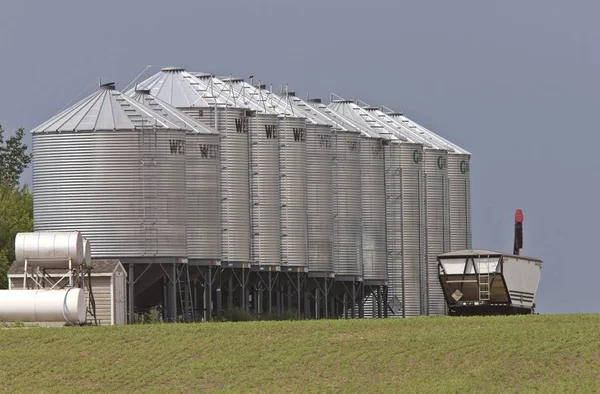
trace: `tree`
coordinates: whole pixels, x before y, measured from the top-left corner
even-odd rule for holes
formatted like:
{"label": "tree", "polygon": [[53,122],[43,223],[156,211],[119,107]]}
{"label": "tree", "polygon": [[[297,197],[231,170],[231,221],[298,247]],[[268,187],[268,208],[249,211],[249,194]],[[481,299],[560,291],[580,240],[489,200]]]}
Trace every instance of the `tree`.
{"label": "tree", "polygon": [[0,288],[7,288],[7,270],[15,259],[14,250],[14,240],[17,232],[29,232],[33,230],[33,197],[26,186],[18,187],[18,183],[20,176],[31,160],[31,155],[27,153],[27,146],[23,143],[24,129],[18,129],[14,136],[5,140],[3,135],[4,131],[0,124]]}
{"label": "tree", "polygon": [[5,184],[16,185],[22,173],[31,161],[31,154],[27,154],[27,146],[23,142],[24,132],[23,128],[18,129],[13,137],[9,137],[5,142],[4,134],[4,130],[0,124],[0,184]]}

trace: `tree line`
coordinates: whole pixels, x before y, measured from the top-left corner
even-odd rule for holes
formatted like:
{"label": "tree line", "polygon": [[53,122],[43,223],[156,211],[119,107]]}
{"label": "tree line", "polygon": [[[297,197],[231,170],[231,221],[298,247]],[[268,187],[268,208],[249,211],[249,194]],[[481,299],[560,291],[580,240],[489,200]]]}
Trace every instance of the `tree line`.
{"label": "tree line", "polygon": [[5,138],[4,129],[0,124],[0,289],[7,289],[7,270],[15,259],[14,246],[16,233],[33,231],[33,197],[26,186],[20,186],[19,181],[23,172],[31,162],[32,154],[27,153],[27,145],[23,142],[24,131],[21,127],[12,137]]}

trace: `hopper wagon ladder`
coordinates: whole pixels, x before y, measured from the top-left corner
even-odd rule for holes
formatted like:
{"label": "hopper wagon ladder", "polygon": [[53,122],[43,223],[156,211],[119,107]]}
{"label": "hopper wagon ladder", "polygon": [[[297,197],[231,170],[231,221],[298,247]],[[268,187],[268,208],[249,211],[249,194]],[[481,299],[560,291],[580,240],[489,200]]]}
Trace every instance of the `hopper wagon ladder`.
{"label": "hopper wagon ladder", "polygon": [[478,286],[479,300],[489,302],[491,298],[491,291],[490,287],[491,283],[490,278],[490,261],[489,256],[486,256],[485,259],[481,257],[479,258],[478,267]]}

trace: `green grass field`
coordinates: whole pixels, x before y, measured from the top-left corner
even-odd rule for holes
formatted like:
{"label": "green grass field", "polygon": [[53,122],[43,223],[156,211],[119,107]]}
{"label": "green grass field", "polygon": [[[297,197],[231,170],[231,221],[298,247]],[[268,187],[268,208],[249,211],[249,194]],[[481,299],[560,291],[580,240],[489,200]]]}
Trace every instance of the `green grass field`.
{"label": "green grass field", "polygon": [[142,325],[117,327],[0,328],[0,391],[41,392],[75,391],[104,392],[208,392],[433,392],[587,392],[600,389],[600,315],[580,315],[454,318],[449,317],[375,320],[353,320]]}

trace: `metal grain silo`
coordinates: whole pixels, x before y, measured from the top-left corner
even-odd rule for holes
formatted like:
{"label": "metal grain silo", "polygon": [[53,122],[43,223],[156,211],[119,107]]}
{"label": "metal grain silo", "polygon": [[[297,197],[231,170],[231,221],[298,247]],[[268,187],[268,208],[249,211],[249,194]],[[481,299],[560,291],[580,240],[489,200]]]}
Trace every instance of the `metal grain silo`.
{"label": "metal grain silo", "polygon": [[423,154],[424,166],[425,200],[425,212],[427,223],[426,231],[427,251],[427,311],[427,315],[445,315],[445,300],[438,277],[437,256],[450,250],[449,227],[449,199],[447,165],[447,151],[439,149],[425,149]]}
{"label": "metal grain silo", "polygon": [[333,257],[333,263],[337,281],[341,281],[358,278],[362,281],[363,270],[362,263],[362,218],[361,195],[357,191],[361,189],[360,156],[360,131],[336,117],[335,113],[325,105],[317,101],[306,102],[311,108],[319,114],[322,119],[326,119],[333,127],[334,134],[333,141],[333,163],[332,170],[334,228]]}
{"label": "metal grain silo", "polygon": [[425,138],[431,142],[444,147],[448,150],[448,180],[450,211],[450,250],[457,250],[468,249],[472,248],[471,223],[470,192],[470,160],[471,154],[466,150],[434,133],[428,129],[402,115],[397,115],[397,118],[403,122],[415,126],[416,130]]}
{"label": "metal grain silo", "polygon": [[308,267],[308,238],[307,197],[307,187],[306,138],[306,120],[279,110],[278,124],[280,147],[280,159],[279,163],[281,176],[280,186],[281,206],[281,234],[282,264],[292,267]]}
{"label": "metal grain silo", "polygon": [[307,199],[309,273],[327,277],[334,273],[333,260],[333,189],[332,185],[333,179],[332,167],[334,158],[334,141],[335,135],[330,121],[317,112],[289,91],[285,95],[288,99],[295,112],[306,118],[306,153]]}
{"label": "metal grain silo", "polygon": [[445,315],[445,302],[438,278],[438,271],[436,261],[438,254],[450,250],[450,222],[449,218],[450,202],[447,164],[448,152],[448,147],[424,138],[414,126],[397,121],[397,115],[388,116],[374,107],[365,109],[370,117],[381,124],[385,124],[391,127],[397,126],[397,132],[407,136],[413,140],[422,142],[424,146],[423,153],[424,171],[423,180],[425,191],[423,205],[424,209],[427,263],[423,266],[422,273],[424,280],[423,286],[424,291],[423,295],[425,308],[424,313],[431,315]]}
{"label": "metal grain silo", "polygon": [[279,172],[280,180],[279,184],[280,198],[281,262],[283,266],[307,270],[308,264],[307,198],[306,189],[306,119],[295,115],[292,109],[282,97],[274,95],[263,86],[255,86],[240,80],[234,87],[238,92],[244,92],[243,96],[247,98],[266,112],[277,114],[277,133],[279,145]]}
{"label": "metal grain silo", "polygon": [[163,117],[189,130],[186,135],[186,186],[187,254],[190,261],[199,260],[220,260],[221,256],[220,184],[220,148],[219,133],[214,129],[199,122],[159,99],[149,94],[149,90],[136,90],[131,98],[150,108]]}
{"label": "metal grain silo", "polygon": [[389,133],[376,125],[368,124],[360,114],[360,108],[350,101],[338,100],[330,103],[329,108],[350,122],[354,123],[361,132],[360,148],[361,204],[362,250],[363,272],[365,284],[369,281],[387,281],[387,267],[386,234],[385,222],[386,218],[385,169],[383,146],[383,137],[387,138]]}
{"label": "metal grain silo", "polygon": [[[257,89],[244,83],[241,79],[220,79],[212,77],[208,82],[218,87],[219,95],[230,97],[237,106],[249,109],[247,120],[250,140],[249,153],[250,189],[251,193],[252,262],[261,266],[277,266],[281,264],[280,197],[280,133],[277,114],[268,110]],[[252,94],[259,94],[256,99]]]}
{"label": "metal grain silo", "polygon": [[202,87],[200,80],[181,68],[166,68],[137,85],[142,88],[149,90],[151,95],[179,109],[191,117],[216,128],[221,134],[220,160],[221,164],[220,183],[221,217],[222,260],[231,263],[250,263],[250,194],[248,165],[249,161],[248,136],[248,122],[245,108],[236,108],[229,103],[215,98],[213,94]]}
{"label": "metal grain silo", "polygon": [[425,232],[423,166],[422,160],[423,146],[396,129],[372,119],[366,110],[348,101],[340,110],[349,119],[366,130],[376,131],[384,140],[385,168],[385,225],[387,247],[388,307],[392,317],[416,316],[424,313],[426,285]]}
{"label": "metal grain silo", "polygon": [[34,231],[77,230],[93,244],[92,258],[127,258],[159,262],[171,262],[186,255],[185,186],[185,147],[186,129],[168,120],[116,90],[113,84],[104,84],[101,89],[33,130]]}

